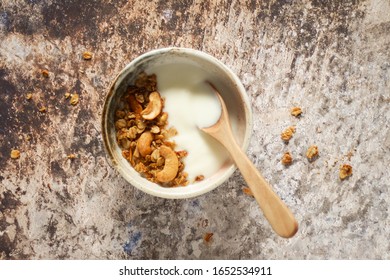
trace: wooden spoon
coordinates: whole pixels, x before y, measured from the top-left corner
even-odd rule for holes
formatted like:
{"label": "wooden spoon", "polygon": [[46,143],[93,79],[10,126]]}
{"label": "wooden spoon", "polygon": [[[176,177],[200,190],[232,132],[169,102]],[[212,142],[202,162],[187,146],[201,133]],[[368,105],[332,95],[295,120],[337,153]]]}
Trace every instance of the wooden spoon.
{"label": "wooden spoon", "polygon": [[290,210],[288,208],[272,189],[254,165],[249,159],[236,142],[232,132],[226,106],[222,98],[216,88],[210,83],[209,83],[214,90],[220,100],[222,111],[219,120],[212,126],[200,129],[217,140],[227,149],[248,185],[265,216],[276,233],[282,237],[288,238],[294,236],[298,229],[298,224]]}

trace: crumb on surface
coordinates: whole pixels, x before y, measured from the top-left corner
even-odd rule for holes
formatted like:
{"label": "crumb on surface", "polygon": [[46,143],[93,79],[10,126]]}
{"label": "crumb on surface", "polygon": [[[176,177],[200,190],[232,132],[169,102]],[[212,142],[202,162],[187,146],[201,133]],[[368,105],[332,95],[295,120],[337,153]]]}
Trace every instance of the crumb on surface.
{"label": "crumb on surface", "polygon": [[340,179],[343,180],[352,175],[353,171],[352,170],[352,166],[351,166],[347,164],[342,164],[344,165],[340,166],[339,175]]}
{"label": "crumb on surface", "polygon": [[42,69],[41,72],[42,76],[46,78],[50,77],[49,76],[49,71],[46,69]]}
{"label": "crumb on surface", "polygon": [[79,95],[77,93],[73,93],[72,95],[71,93],[70,104],[74,106],[78,104],[79,100]]}
{"label": "crumb on surface", "polygon": [[281,138],[282,140],[287,142],[288,141],[291,139],[296,130],[294,126],[291,126],[287,128],[281,133]]}
{"label": "crumb on surface", "polygon": [[292,113],[290,114],[296,117],[300,116],[302,113],[302,109],[299,107],[293,107],[290,112]]}
{"label": "crumb on surface", "polygon": [[11,150],[11,151],[10,155],[12,159],[16,159],[20,158],[20,154],[21,154],[19,150],[15,149]]}
{"label": "crumb on surface", "polygon": [[32,93],[27,93],[26,98],[27,100],[31,100],[32,98]]}
{"label": "crumb on surface", "polygon": [[212,232],[208,232],[204,234],[203,239],[205,242],[210,242],[214,234]]}
{"label": "crumb on surface", "polygon": [[314,160],[317,156],[318,158],[318,147],[315,145],[313,145],[309,147],[306,153],[306,156],[309,160],[310,161]]}
{"label": "crumb on surface", "polygon": [[91,60],[92,58],[92,53],[88,51],[84,51],[86,52],[83,52],[82,56],[84,60]]}
{"label": "crumb on surface", "polygon": [[281,161],[283,165],[290,165],[292,163],[293,159],[290,153],[291,152],[288,152],[284,153],[284,154]]}
{"label": "crumb on surface", "polygon": [[252,197],[254,196],[253,193],[249,187],[243,187],[242,189],[243,193],[249,196],[253,196]]}

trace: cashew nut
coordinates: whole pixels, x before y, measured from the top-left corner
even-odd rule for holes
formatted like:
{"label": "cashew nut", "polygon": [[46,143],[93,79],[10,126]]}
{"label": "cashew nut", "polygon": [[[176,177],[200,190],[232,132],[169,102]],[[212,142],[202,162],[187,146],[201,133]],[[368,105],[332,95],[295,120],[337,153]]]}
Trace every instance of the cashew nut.
{"label": "cashew nut", "polygon": [[141,112],[141,116],[145,119],[148,120],[152,120],[158,116],[161,112],[162,108],[162,101],[160,96],[158,92],[154,91],[156,92],[152,92],[149,96],[149,102],[145,109]]}
{"label": "cashew nut", "polygon": [[138,149],[140,154],[144,157],[152,153],[151,143],[153,139],[153,136],[151,132],[147,131],[143,133],[142,133],[139,139],[138,138],[137,147]]}
{"label": "cashew nut", "polygon": [[165,160],[165,162],[163,170],[157,173],[156,178],[159,182],[166,183],[172,181],[176,176],[178,172],[179,163],[178,158],[175,152],[170,148],[166,146],[161,146],[160,149],[160,154]]}

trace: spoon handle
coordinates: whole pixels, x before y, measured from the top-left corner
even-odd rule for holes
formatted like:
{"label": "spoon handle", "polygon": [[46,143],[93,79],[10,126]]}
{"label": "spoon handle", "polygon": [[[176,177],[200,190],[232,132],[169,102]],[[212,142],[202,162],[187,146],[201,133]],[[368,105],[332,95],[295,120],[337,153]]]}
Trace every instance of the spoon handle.
{"label": "spoon handle", "polygon": [[227,145],[223,143],[228,150],[248,185],[265,216],[276,233],[282,237],[288,238],[294,236],[298,229],[298,224],[292,213],[281,199],[280,199],[254,165],[235,142]]}
{"label": "spoon handle", "polygon": [[281,236],[287,238],[294,236],[298,229],[298,224],[289,208],[285,204],[272,189],[268,183],[236,142],[231,130],[230,125],[227,121],[220,121],[228,119],[226,108],[222,100],[220,101],[223,107],[222,114],[223,115],[219,122],[213,127],[202,129],[206,132],[220,142],[227,149],[248,185],[265,216],[276,233]]}
{"label": "spoon handle", "polygon": [[254,196],[265,216],[276,233],[283,237],[288,238],[294,236],[298,229],[298,224],[289,208],[284,203],[273,190],[254,165],[236,142],[232,132],[225,103],[215,87],[210,83],[221,103],[221,115],[217,123],[210,127],[202,128],[202,130],[220,142],[229,152],[251,190]]}

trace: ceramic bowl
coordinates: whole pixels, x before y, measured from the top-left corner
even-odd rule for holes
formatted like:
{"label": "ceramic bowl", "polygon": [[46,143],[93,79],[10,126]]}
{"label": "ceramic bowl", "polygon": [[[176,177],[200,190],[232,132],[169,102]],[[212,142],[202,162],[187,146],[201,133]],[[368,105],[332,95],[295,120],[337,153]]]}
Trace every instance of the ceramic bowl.
{"label": "ceramic bowl", "polygon": [[247,149],[251,135],[252,127],[252,113],[248,97],[244,88],[237,76],[226,66],[221,62],[212,56],[200,51],[186,48],[164,48],[148,52],[138,57],[128,64],[117,76],[109,88],[105,101],[102,117],[102,131],[105,148],[109,159],[113,167],[117,169],[120,175],[133,186],[144,192],[158,197],[174,199],[191,198],[207,193],[223,183],[232,175],[236,168],[231,160],[227,160],[223,165],[215,174],[204,180],[184,187],[175,187],[173,188],[163,187],[147,180],[137,173],[127,160],[121,155],[121,149],[117,143],[116,138],[116,134],[114,122],[115,113],[121,98],[125,92],[128,86],[134,83],[136,77],[142,72],[152,74],[154,69],[163,65],[168,66],[178,64],[186,64],[191,67],[196,67],[206,72],[209,81],[218,89],[226,104],[232,124],[232,129],[237,141],[244,151]]}

